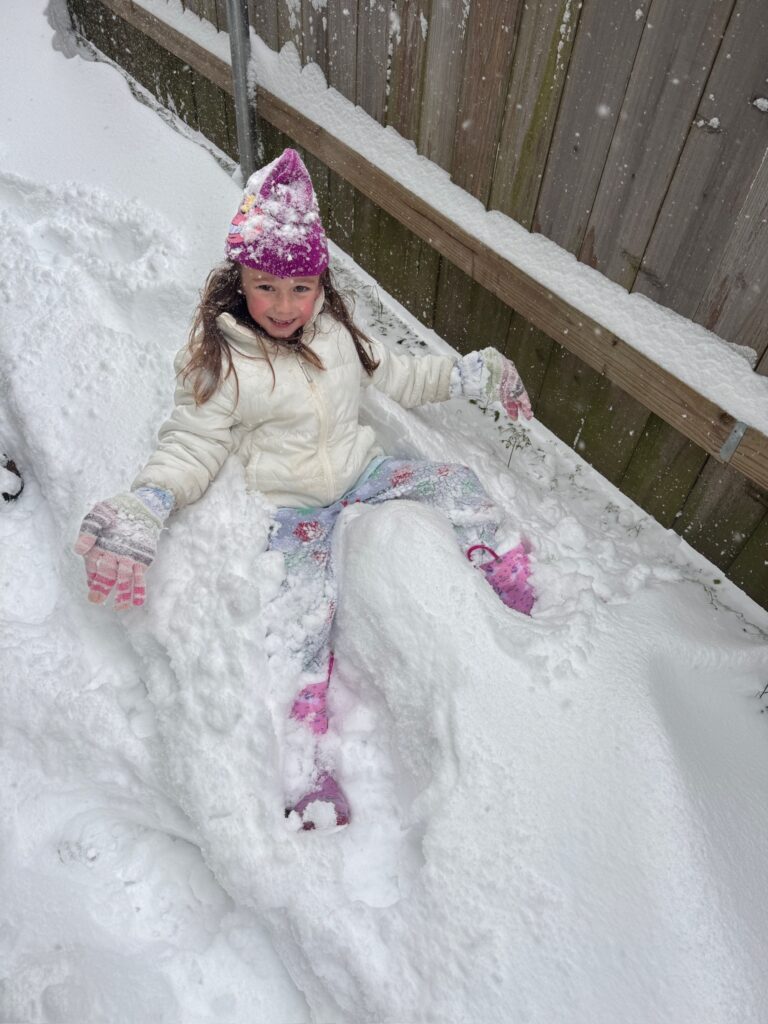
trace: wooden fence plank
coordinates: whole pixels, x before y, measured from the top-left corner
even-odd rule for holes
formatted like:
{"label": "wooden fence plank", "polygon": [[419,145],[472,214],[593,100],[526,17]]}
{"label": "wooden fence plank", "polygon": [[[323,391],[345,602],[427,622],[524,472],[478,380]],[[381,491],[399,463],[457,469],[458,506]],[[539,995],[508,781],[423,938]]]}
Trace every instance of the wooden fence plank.
{"label": "wooden fence plank", "polygon": [[216,14],[216,24],[219,31],[228,32],[228,13],[226,0],[215,0]]}
{"label": "wooden fence plank", "polygon": [[205,133],[212,143],[228,155],[232,155],[232,141],[228,129],[227,107],[231,102],[231,98],[223,91],[198,72],[193,70],[192,79],[195,99],[200,125],[205,127]]}
{"label": "wooden fence plank", "polygon": [[661,302],[687,317],[694,316],[755,177],[765,154],[768,119],[751,101],[757,95],[764,95],[768,31],[768,4],[738,0],[697,111],[695,128],[689,135],[642,262],[634,289]]}
{"label": "wooden fence plank", "polygon": [[394,36],[391,62],[390,87],[386,123],[392,127],[402,136],[415,142],[418,138],[423,84],[427,52],[427,30],[430,7],[429,0],[397,0],[395,10],[399,30]]}
{"label": "wooden fence plank", "polygon": [[665,0],[653,0],[647,16],[646,24],[586,232],[580,258],[627,288],[631,288],[701,99],[704,87],[734,5],[734,0],[706,0],[693,4],[669,3]]}
{"label": "wooden fence plank", "polygon": [[302,25],[299,5],[290,0],[278,0],[277,10],[278,16],[278,50],[282,48],[287,42],[293,42],[303,64],[303,52],[304,48],[302,34]]}
{"label": "wooden fence plank", "polygon": [[216,0],[185,0],[185,9],[190,11],[199,17],[209,21],[215,27],[217,27],[217,21]]}
{"label": "wooden fence plank", "polygon": [[751,598],[764,607],[768,607],[768,513],[764,518],[729,569],[728,576],[735,584],[743,589]]}
{"label": "wooden fence plank", "polygon": [[[327,0],[327,44],[328,48],[327,71],[328,83],[352,103],[356,103],[357,31],[357,4],[342,0]],[[355,189],[339,175],[331,172],[329,179],[330,210],[327,226],[330,237],[346,251],[352,251],[354,231]]]}
{"label": "wooden fence plank", "polygon": [[432,0],[429,24],[420,129],[418,143],[418,152],[450,172],[453,162],[457,115],[465,57],[467,21],[469,4],[462,4],[457,12],[455,0]]}
{"label": "wooden fence plank", "polygon": [[302,0],[301,6],[303,43],[304,47],[303,58],[305,64],[311,62],[317,64],[326,75],[327,71],[327,16],[325,8],[320,7],[308,0]]}
{"label": "wooden fence plank", "polygon": [[356,103],[376,120],[383,124],[385,116],[387,96],[387,68],[389,29],[389,0],[365,0],[358,6],[357,34],[356,87]]}
{"label": "wooden fence plank", "polygon": [[[358,6],[356,78],[356,103],[379,123],[385,123],[387,94],[387,68],[389,29],[389,0],[367,0]],[[354,223],[351,254],[368,272],[375,276],[378,253],[377,242],[379,223],[379,209],[365,197],[365,188],[355,192]]]}
{"label": "wooden fence plank", "polygon": [[665,527],[673,527],[707,458],[706,452],[669,426],[660,417],[653,415],[648,418],[632,457],[618,483],[622,491],[635,501]]}
{"label": "wooden fence plank", "polygon": [[533,229],[544,234],[571,252],[577,253],[581,246],[644,26],[644,19],[634,16],[640,6],[623,0],[586,0],[578,24],[557,119],[533,222]]}
{"label": "wooden fence plank", "polygon": [[258,36],[273,50],[279,50],[278,16],[277,11],[277,0],[249,0],[249,16],[250,24]]}
{"label": "wooden fence plank", "polygon": [[474,72],[465,76],[459,100],[456,130],[455,155],[451,169],[453,181],[486,204],[490,194],[493,171],[509,85],[520,17],[523,7],[523,0],[474,0],[470,11],[466,47],[466,66]]}
{"label": "wooden fence plank", "polygon": [[539,3],[524,5],[521,20],[509,92],[507,98],[490,198],[490,207],[500,210],[527,227],[531,225],[564,84],[576,28],[582,8],[575,0],[545,0]]}
{"label": "wooden fence plank", "polygon": [[762,289],[768,280],[768,149],[740,212],[719,264],[695,312],[694,319],[727,340],[752,347],[758,359],[768,350],[768,303]]}
{"label": "wooden fence plank", "polygon": [[[397,0],[394,10],[398,31],[392,34],[391,84],[386,113],[386,123],[404,137],[414,141],[418,136],[425,63],[429,0]],[[376,277],[386,281],[388,290],[416,316],[421,309],[432,319],[437,287],[438,260],[430,248],[389,214],[380,214],[378,224]]]}
{"label": "wooden fence plank", "polygon": [[538,405],[540,395],[554,343],[545,333],[537,328],[517,312],[513,312],[506,338],[500,349],[514,361],[520,373],[539,418]]}
{"label": "wooden fence plank", "polygon": [[327,9],[327,43],[328,49],[327,72],[328,83],[351,102],[356,103],[357,57],[357,5],[346,0],[328,0]]}
{"label": "wooden fence plank", "polygon": [[699,477],[674,527],[677,532],[701,553],[724,570],[733,562],[765,515],[768,507],[768,491],[758,489],[748,484],[734,469],[709,460]]}

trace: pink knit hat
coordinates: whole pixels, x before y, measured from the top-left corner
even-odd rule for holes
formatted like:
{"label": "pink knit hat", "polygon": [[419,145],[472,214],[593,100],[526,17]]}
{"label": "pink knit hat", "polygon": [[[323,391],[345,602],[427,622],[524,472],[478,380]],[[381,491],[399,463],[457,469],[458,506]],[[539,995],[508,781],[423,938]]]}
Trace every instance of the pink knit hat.
{"label": "pink knit hat", "polygon": [[329,263],[328,249],[310,176],[298,153],[292,149],[286,149],[276,160],[252,174],[248,181],[239,207],[230,227],[226,243],[226,255],[230,260],[281,278],[320,275]]}

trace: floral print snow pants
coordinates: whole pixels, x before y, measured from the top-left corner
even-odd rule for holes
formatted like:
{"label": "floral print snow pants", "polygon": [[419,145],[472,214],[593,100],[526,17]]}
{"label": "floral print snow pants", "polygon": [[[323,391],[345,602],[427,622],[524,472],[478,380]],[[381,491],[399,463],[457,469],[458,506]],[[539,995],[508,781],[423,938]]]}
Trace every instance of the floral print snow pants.
{"label": "floral print snow pants", "polygon": [[[473,545],[492,545],[500,522],[500,511],[487,495],[475,474],[463,465],[380,458],[373,461],[351,490],[331,506],[315,508],[279,508],[268,546],[284,555],[285,575],[280,591],[264,611],[268,633],[279,638],[281,652],[300,667],[299,689],[284,723],[283,768],[287,817],[293,809],[302,814],[304,806],[316,799],[334,806],[336,823],[350,820],[346,798],[336,783],[332,735],[325,739],[328,731],[327,694],[333,668],[331,635],[337,600],[332,547],[334,525],[343,508],[355,503],[379,504],[399,498],[422,503],[443,513],[452,524],[460,546],[466,553]],[[303,828],[316,827],[305,822]]]}
{"label": "floral print snow pants", "polygon": [[418,502],[440,510],[452,523],[463,551],[473,544],[491,542],[499,525],[499,513],[473,472],[462,465],[411,461],[393,458],[380,458],[371,463],[363,476],[351,490],[334,504],[319,508],[280,508],[277,513],[269,548],[284,553],[286,574],[281,593],[270,608],[268,625],[272,633],[280,633],[289,651],[299,657],[304,676],[322,684],[327,677],[331,646],[330,637],[336,605],[336,583],[332,559],[332,536],[337,517],[344,508],[354,503],[378,504],[400,498]]}

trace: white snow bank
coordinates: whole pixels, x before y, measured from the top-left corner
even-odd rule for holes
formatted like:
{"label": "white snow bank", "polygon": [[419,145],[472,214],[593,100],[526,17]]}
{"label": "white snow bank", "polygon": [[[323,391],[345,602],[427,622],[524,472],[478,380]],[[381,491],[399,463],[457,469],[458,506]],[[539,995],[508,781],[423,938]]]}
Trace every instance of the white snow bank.
{"label": "white snow bank", "polygon": [[[406,504],[347,513],[338,541],[342,592],[336,639],[338,677],[333,692],[341,770],[355,816],[349,830],[325,839],[285,830],[278,751],[290,684],[261,612],[281,583],[281,559],[264,550],[271,509],[244,489],[242,468],[232,460],[200,502],[173,516],[151,575],[149,605],[122,618],[87,604],[80,562],[69,551],[80,517],[93,500],[124,487],[148,452],[172,393],[171,364],[206,269],[218,258],[238,189],[208,154],[135,101],[116,70],[55,53],[40,1],[16,2],[0,65],[8,128],[0,152],[0,448],[16,458],[27,482],[20,500],[0,508],[0,850],[0,1020],[222,1023],[280,1022],[528,1021],[747,1024],[763,1021],[762,959],[768,936],[765,884],[767,737],[756,694],[768,680],[768,617],[674,534],[663,530],[535,422],[528,428],[500,422],[459,401],[409,414],[373,394],[365,415],[392,453],[470,463],[509,516],[507,536],[522,532],[533,544],[538,603],[532,620],[506,610],[463,557],[444,521]],[[439,345],[337,250],[335,268],[359,292],[358,315],[374,334],[410,349]]]}
{"label": "white snow bank", "polygon": [[[631,294],[542,235],[532,234],[503,213],[486,210],[482,204],[450,181],[448,173],[416,152],[415,146],[390,127],[385,128],[327,84],[321,69],[314,63],[303,66],[293,43],[287,43],[278,55],[252,32],[252,73],[258,84],[325,129],[459,226],[573,306],[738,419],[768,435],[768,379],[752,371],[755,354],[749,347],[730,344],[706,329],[642,295]],[[137,0],[141,6],[229,63],[229,36],[216,32],[209,23],[182,9],[179,0]]]}

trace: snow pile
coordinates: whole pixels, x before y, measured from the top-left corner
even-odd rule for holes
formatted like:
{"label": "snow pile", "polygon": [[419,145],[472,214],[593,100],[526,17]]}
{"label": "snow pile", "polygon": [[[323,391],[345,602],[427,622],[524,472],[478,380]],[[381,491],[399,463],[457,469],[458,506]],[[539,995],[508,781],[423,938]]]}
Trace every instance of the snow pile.
{"label": "snow pile", "polygon": [[[341,589],[333,696],[341,772],[355,815],[350,829],[330,837],[291,833],[283,821],[279,738],[289,696],[262,612],[281,584],[281,558],[265,549],[271,509],[247,492],[239,464],[231,460],[202,500],[173,516],[149,578],[149,604],[122,617],[87,604],[81,564],[69,551],[81,516],[93,500],[123,489],[147,454],[172,394],[172,352],[181,343],[203,274],[218,257],[239,189],[205,151],[136,102],[115,70],[55,53],[40,1],[16,5],[0,75],[10,119],[0,159],[0,445],[26,473],[22,498],[0,508],[0,755],[4,785],[0,790],[0,1020],[243,1022],[554,1021],[760,1022],[763,1018],[762,959],[768,932],[762,851],[768,834],[768,744],[756,694],[768,680],[768,617],[673,534],[662,530],[535,422],[528,431],[459,401],[409,414],[372,394],[365,415],[392,453],[470,463],[533,547],[539,602],[531,620],[505,609],[460,552],[445,521],[408,503],[345,511],[337,539]],[[360,322],[390,344],[444,348],[335,249],[341,282],[356,286]]]}

